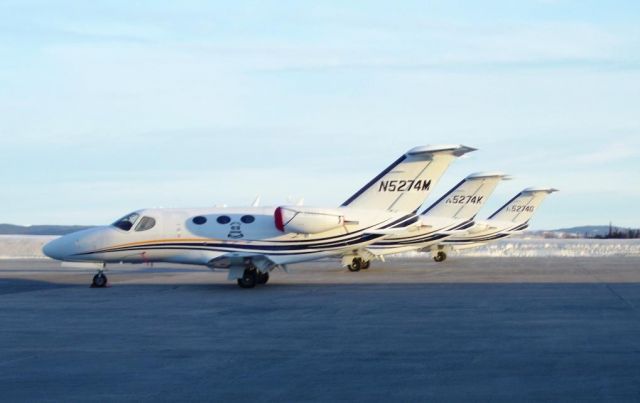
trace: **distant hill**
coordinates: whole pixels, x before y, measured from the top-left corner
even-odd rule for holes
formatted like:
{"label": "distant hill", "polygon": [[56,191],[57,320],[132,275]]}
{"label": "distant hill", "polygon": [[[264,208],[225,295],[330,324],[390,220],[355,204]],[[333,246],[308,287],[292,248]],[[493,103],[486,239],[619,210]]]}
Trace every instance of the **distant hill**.
{"label": "distant hill", "polygon": [[589,225],[587,226],[580,226],[551,230],[533,231],[527,232],[528,236],[548,238],[592,238],[615,239],[621,239],[640,238],[640,229],[605,225]]}
{"label": "distant hill", "polygon": [[92,227],[92,226],[62,225],[42,225],[24,226],[9,224],[0,224],[0,235],[63,235]]}
{"label": "distant hill", "polygon": [[582,236],[586,234],[590,237],[599,236],[606,236],[609,232],[609,225],[588,225],[586,226],[580,226],[568,228],[564,228],[553,230],[553,232],[571,233],[578,234]]}

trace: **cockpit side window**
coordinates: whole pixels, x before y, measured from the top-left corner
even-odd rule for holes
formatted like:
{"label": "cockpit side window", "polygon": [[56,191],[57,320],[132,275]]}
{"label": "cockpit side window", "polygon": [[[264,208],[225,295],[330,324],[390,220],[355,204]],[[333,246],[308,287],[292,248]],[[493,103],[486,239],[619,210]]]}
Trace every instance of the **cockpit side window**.
{"label": "cockpit side window", "polygon": [[145,231],[150,229],[154,227],[156,223],[156,221],[153,217],[144,216],[139,222],[136,227],[135,230],[137,232]]}
{"label": "cockpit side window", "polygon": [[125,231],[129,231],[133,226],[139,217],[139,214],[135,213],[131,213],[115,222],[112,225],[120,229]]}

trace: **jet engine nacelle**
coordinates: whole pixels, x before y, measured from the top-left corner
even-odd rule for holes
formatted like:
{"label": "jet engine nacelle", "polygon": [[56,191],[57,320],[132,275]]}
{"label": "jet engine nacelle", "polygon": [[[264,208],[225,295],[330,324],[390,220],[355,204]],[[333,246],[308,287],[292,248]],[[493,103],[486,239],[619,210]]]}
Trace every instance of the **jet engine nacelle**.
{"label": "jet engine nacelle", "polygon": [[302,233],[311,234],[324,232],[344,225],[344,217],[337,211],[329,209],[310,208],[300,207],[278,207],[274,213],[275,225],[278,230],[288,233]]}

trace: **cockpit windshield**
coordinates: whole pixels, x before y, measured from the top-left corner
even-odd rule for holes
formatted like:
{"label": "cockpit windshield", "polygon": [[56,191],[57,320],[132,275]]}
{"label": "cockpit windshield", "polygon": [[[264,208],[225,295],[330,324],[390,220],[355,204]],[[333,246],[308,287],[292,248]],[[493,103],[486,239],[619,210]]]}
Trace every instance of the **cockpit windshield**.
{"label": "cockpit windshield", "polygon": [[120,229],[125,231],[129,231],[133,226],[138,219],[140,215],[136,213],[132,213],[118,220],[112,224],[114,226]]}

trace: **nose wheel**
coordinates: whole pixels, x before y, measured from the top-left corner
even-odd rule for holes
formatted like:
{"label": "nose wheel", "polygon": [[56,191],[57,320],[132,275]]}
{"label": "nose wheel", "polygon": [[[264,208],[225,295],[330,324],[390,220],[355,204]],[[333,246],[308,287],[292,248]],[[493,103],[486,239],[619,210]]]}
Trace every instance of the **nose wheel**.
{"label": "nose wheel", "polygon": [[91,286],[93,288],[102,288],[106,287],[108,280],[106,276],[103,271],[99,271],[93,278]]}

